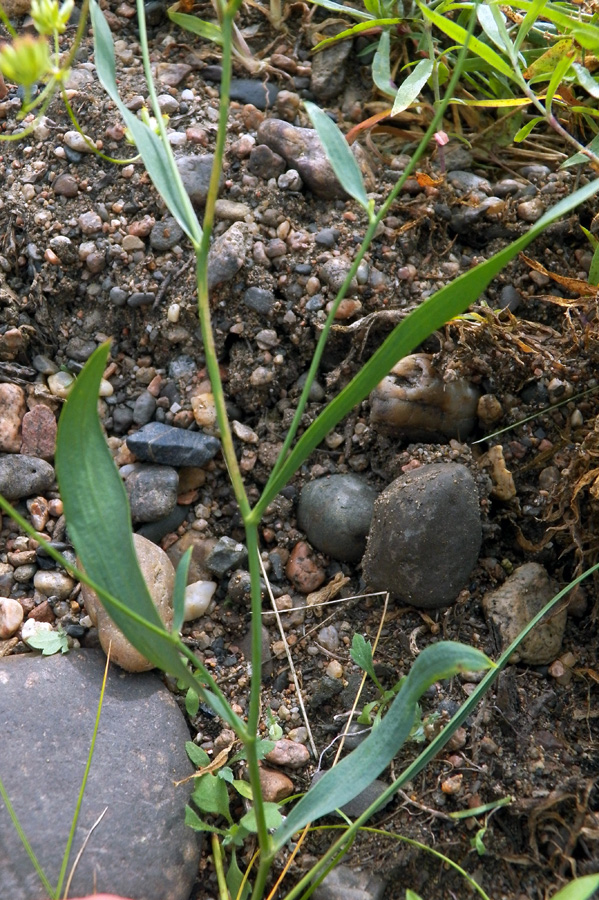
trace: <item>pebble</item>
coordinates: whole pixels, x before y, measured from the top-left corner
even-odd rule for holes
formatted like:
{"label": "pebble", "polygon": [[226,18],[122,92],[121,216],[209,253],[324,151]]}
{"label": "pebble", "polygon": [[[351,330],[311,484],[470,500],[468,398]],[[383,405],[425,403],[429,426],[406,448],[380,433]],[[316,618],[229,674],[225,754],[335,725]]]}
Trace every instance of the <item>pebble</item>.
{"label": "pebble", "polygon": [[[500,587],[484,596],[482,603],[484,614],[493,632],[500,639],[502,651],[506,649],[528,623],[558,591],[558,587],[551,579],[542,565],[532,562],[517,568]],[[510,661],[526,663],[530,665],[545,665],[559,657],[568,611],[564,608],[552,611],[548,620],[539,624],[514,653]]]}
{"label": "pebble", "polygon": [[[189,75],[193,68],[190,65],[182,63],[163,63],[156,65],[156,77],[160,83],[171,87],[175,87]],[[151,6],[148,2],[147,7]]]}
{"label": "pebble", "polygon": [[544,203],[540,197],[533,197],[532,199],[524,201],[517,206],[517,214],[519,218],[526,222],[533,223],[537,221],[543,214],[545,210]]}
{"label": "pebble", "polygon": [[[147,585],[151,597],[165,626],[170,630],[173,618],[172,599],[175,576],[175,571],[167,555],[160,547],[138,534],[133,534],[133,542],[140,568]],[[98,637],[105,654],[111,645],[111,660],[127,672],[144,672],[154,668],[153,664],[134,648],[110,618],[93,590],[82,583],[81,594],[87,612],[98,630]]]}
{"label": "pebble", "polygon": [[215,240],[210,250],[208,260],[208,285],[210,289],[233,278],[242,267],[247,255],[251,238],[250,226],[242,222],[235,222],[221,235]]}
{"label": "pebble", "polygon": [[383,900],[386,883],[384,879],[362,867],[356,871],[345,865],[337,865],[326,876],[313,893],[314,900]]}
{"label": "pebble", "polygon": [[278,803],[290,796],[294,791],[294,786],[292,780],[283,773],[276,770],[267,768],[262,766],[260,769],[260,780],[264,801]]}
{"label": "pebble", "polygon": [[207,611],[217,586],[215,582],[211,581],[197,581],[187,585],[185,592],[184,614],[183,621],[188,622],[203,616]]}
{"label": "pebble", "polygon": [[22,605],[16,600],[5,597],[0,597],[0,640],[5,640],[13,636],[18,630],[23,622],[24,612]]}
{"label": "pebble", "polygon": [[9,383],[0,383],[0,452],[9,453],[18,453],[21,448],[21,423],[26,411],[25,394],[22,388],[17,385]]}
{"label": "pebble", "polygon": [[271,82],[265,82],[261,80],[243,79],[232,78],[230,88],[230,98],[240,103],[253,105],[259,110],[265,110],[267,106],[272,106],[277,96],[279,90],[277,86]]}
{"label": "pebble", "polygon": [[461,378],[445,383],[434,369],[431,355],[421,353],[405,357],[396,364],[389,375],[385,377],[370,395],[370,420],[373,425],[399,432],[406,440],[433,440],[440,437],[463,439],[470,434],[476,424],[479,390],[466,380]]}
{"label": "pebble", "polygon": [[[322,199],[347,199],[347,195],[337,179],[329,163],[323,146],[315,130],[297,127],[283,120],[270,118],[263,121],[257,132],[258,143],[264,143],[285,159],[288,165],[296,170],[310,190]],[[366,190],[371,191],[375,189],[375,179],[364,152],[356,142],[351,148],[365,178]]]}
{"label": "pebble", "polygon": [[68,598],[75,587],[75,581],[65,573],[57,571],[46,571],[40,570],[36,572],[34,579],[34,586],[37,591],[47,597],[53,597],[59,600],[65,600]]}
{"label": "pebble", "polygon": [[178,490],[178,475],[174,468],[167,466],[136,463],[129,467],[124,482],[129,498],[133,522],[154,522],[168,515],[176,507]]}
{"label": "pebble", "polygon": [[102,219],[98,214],[92,211],[89,211],[79,216],[77,220],[79,227],[84,235],[89,235],[96,234],[102,230]]}
{"label": "pebble", "polygon": [[133,422],[138,425],[145,426],[150,422],[156,410],[156,399],[146,390],[141,393],[136,399],[133,409]]}
{"label": "pebble", "polygon": [[52,394],[62,399],[66,399],[68,396],[75,380],[74,376],[68,372],[60,371],[48,377],[48,387]]}
{"label": "pebble", "polygon": [[153,305],[156,298],[155,292],[134,292],[127,297],[127,305],[134,308]]}
{"label": "pebble", "polygon": [[243,303],[251,309],[260,314],[266,316],[271,315],[275,301],[273,292],[264,288],[254,286],[249,288],[244,292],[243,299]]}
{"label": "pebble", "polygon": [[388,591],[396,598],[419,608],[432,609],[449,605],[456,600],[478,558],[482,537],[478,492],[473,478],[466,466],[451,462],[428,464],[407,472],[390,484],[377,499],[363,563],[364,580],[373,590]]}
{"label": "pebble", "polygon": [[52,187],[55,194],[69,198],[73,198],[77,196],[79,188],[77,180],[70,173],[61,173],[53,180]]}
{"label": "pebble", "polygon": [[503,452],[503,447],[500,445],[495,445],[488,450],[478,461],[480,468],[489,468],[492,482],[491,496],[502,501],[508,501],[516,497],[517,492],[512,474],[507,468]]}
{"label": "pebble", "polygon": [[303,189],[303,182],[299,173],[295,168],[289,168],[286,172],[282,173],[277,180],[277,185],[282,191],[299,192]]}
{"label": "pebble", "polygon": [[286,766],[292,769],[299,769],[305,767],[308,763],[310,759],[310,753],[308,749],[304,744],[295,742],[291,740],[283,738],[276,742],[273,750],[266,754],[265,759],[272,764],[282,766]]}
{"label": "pebble", "polygon": [[481,192],[484,194],[490,194],[492,189],[490,184],[487,179],[476,175],[472,172],[460,170],[455,170],[447,173],[447,180],[457,193],[468,193],[474,191]]}
{"label": "pebble", "polygon": [[78,362],[86,362],[96,349],[98,344],[94,341],[75,336],[70,339],[66,344],[65,351],[68,358]]}
{"label": "pebble", "polygon": [[83,135],[76,131],[73,130],[65,132],[63,140],[66,147],[78,153],[94,153],[95,142],[89,137]]}
{"label": "pebble", "polygon": [[239,568],[245,564],[248,557],[247,550],[244,544],[238,542],[226,536],[222,536],[217,542],[206,557],[205,564],[206,568],[218,578],[222,578],[229,571],[235,568]]}
{"label": "pebble", "polygon": [[326,576],[324,570],[312,559],[310,546],[305,541],[300,541],[295,544],[290,554],[285,571],[287,576],[301,593],[307,594],[317,590],[324,582]]}
{"label": "pebble", "polygon": [[265,144],[259,144],[252,149],[249,158],[247,166],[249,172],[257,177],[267,180],[272,177],[277,178],[285,171],[286,165],[285,160],[278,154],[272,150]]}
{"label": "pebble", "polygon": [[183,467],[202,467],[216,455],[221,446],[218,438],[198,432],[175,427],[153,421],[126,438],[127,446],[140,461],[158,463],[166,466]]}
{"label": "pebble", "polygon": [[508,309],[512,312],[515,312],[521,304],[521,296],[518,290],[512,285],[504,285],[500,292],[498,305],[500,309]]}
{"label": "pebble", "polygon": [[370,528],[377,491],[362,478],[352,474],[341,474],[313,480],[302,488],[298,509],[298,525],[306,534],[311,544],[334,559],[347,562],[359,562],[365,551],[367,534]]}
{"label": "pebble", "polygon": [[328,625],[319,630],[317,637],[317,642],[326,650],[332,653],[336,652],[338,650],[340,642],[339,633],[337,629],[334,625]]}
{"label": "pebble", "polygon": [[217,425],[217,415],[213,392],[202,392],[191,397],[191,405],[195,422],[201,427],[212,429]]}
{"label": "pebble", "polygon": [[[346,81],[346,66],[348,58],[352,50],[352,42],[345,40],[329,46],[315,54],[312,58],[312,63],[310,81],[310,90],[319,101],[325,103],[336,97],[345,85]],[[327,29],[324,33],[330,37],[341,28],[336,28],[335,30]]]}
{"label": "pebble", "polygon": [[[202,208],[206,203],[214,157],[212,153],[202,155],[189,155],[178,158],[176,162],[185,189],[195,207]],[[221,185],[223,180],[221,174]]]}
{"label": "pebble", "polygon": [[477,415],[481,423],[485,426],[490,426],[495,424],[503,418],[504,412],[502,405],[498,398],[492,394],[484,394],[479,398],[477,406]]}
{"label": "pebble", "polygon": [[[155,675],[128,676],[113,668],[109,671],[98,738],[73,845],[79,849],[89,840],[75,870],[69,895],[81,897],[103,891],[123,897],[138,897],[142,891],[145,900],[187,900],[195,880],[199,858],[197,837],[184,823],[184,812],[193,783],[174,786],[194,772],[183,747],[189,738],[187,726],[174,698]],[[42,658],[37,654],[14,655],[0,660],[1,707],[0,728],[3,738],[0,772],[23,827],[49,880],[56,885],[72,816],[89,749],[104,672],[104,659],[100,651],[84,650]],[[3,805],[0,809],[3,861],[0,871],[0,895],[15,900],[29,900],[41,896],[39,879]],[[69,701],[61,705],[60,715],[48,716],[48,710],[56,708],[57,691]],[[108,811],[90,837],[91,826],[106,806]]]}
{"label": "pebble", "polygon": [[0,492],[7,500],[15,500],[35,494],[42,494],[51,488],[55,480],[55,473],[53,468],[47,461],[31,456],[20,454],[0,455]]}
{"label": "pebble", "polygon": [[184,232],[174,218],[170,217],[169,217],[155,223],[150,232],[150,244],[151,248],[159,253],[163,253],[180,243],[184,236]]}

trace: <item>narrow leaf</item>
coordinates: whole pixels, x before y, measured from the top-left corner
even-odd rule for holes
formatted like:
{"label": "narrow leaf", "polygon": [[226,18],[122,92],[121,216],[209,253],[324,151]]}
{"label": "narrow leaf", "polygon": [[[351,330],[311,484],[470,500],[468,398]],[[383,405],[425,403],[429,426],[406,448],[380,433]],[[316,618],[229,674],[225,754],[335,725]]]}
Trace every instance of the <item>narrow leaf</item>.
{"label": "narrow leaf", "polygon": [[374,670],[372,651],[372,646],[360,633],[356,632],[352,640],[352,646],[350,651],[350,655],[352,659],[362,670],[366,672],[375,684],[382,690],[382,688]]}
{"label": "narrow leaf", "polygon": [[408,108],[418,97],[422,89],[430,77],[433,71],[433,60],[428,59],[421,60],[410,74],[400,86],[395,97],[391,115],[394,116]]}
{"label": "narrow leaf", "polygon": [[595,247],[589,271],[588,279],[590,285],[597,286],[599,283],[599,245]]}
{"label": "narrow leaf", "polygon": [[342,40],[352,38],[359,34],[369,31],[375,28],[386,28],[400,23],[403,19],[395,18],[389,18],[385,19],[376,19],[372,21],[359,23],[336,34],[335,36],[327,38],[321,41],[313,47],[312,52],[315,53]]}
{"label": "narrow leaf", "polygon": [[532,28],[536,25],[539,18],[544,15],[544,8],[547,4],[547,0],[533,0],[531,7],[527,12],[522,22],[519,27],[518,33],[514,45],[517,53]]}
{"label": "narrow leaf", "polygon": [[274,836],[275,847],[279,848],[297,831],[309,823],[341,807],[362,792],[386,768],[410,734],[417,711],[417,704],[421,695],[435,682],[469,670],[478,671],[492,667],[493,663],[481,652],[465,645],[449,642],[440,642],[423,650],[414,663],[398,694],[380,725],[356,749],[322,777],[296,805]]}
{"label": "narrow leaf", "polygon": [[568,71],[571,67],[573,61],[571,57],[566,55],[557,61],[553,72],[550,79],[546,94],[546,109],[550,111],[555,94]]}
{"label": "narrow leaf", "polygon": [[[561,169],[568,168],[576,165],[585,164],[590,164],[590,158],[581,152],[579,152],[570,157],[564,162],[560,166]],[[592,152],[595,154],[599,154],[599,135],[596,135],[587,147]]]}
{"label": "narrow leaf", "polygon": [[579,85],[590,95],[595,98],[599,98],[599,84],[591,75],[586,67],[578,63],[573,63],[573,68]]}
{"label": "narrow leaf", "polygon": [[369,203],[364,184],[362,174],[356,161],[343,134],[327,115],[316,105],[308,101],[303,102],[314,127],[322,143],[331,166],[340,183],[347,193],[361,205],[364,209],[369,210]]}
{"label": "narrow leaf", "polygon": [[180,13],[176,11],[172,7],[167,10],[168,16],[173,22],[183,29],[200,37],[222,46],[223,41],[222,34],[222,30],[218,24],[202,20],[195,16]]}
{"label": "narrow leaf", "polygon": [[588,900],[599,887],[599,874],[590,874],[576,879],[561,889],[558,893],[553,896],[552,900]]}
{"label": "narrow leaf", "polygon": [[367,12],[346,6],[343,4],[335,2],[335,0],[313,0],[313,4],[347,16],[351,16],[357,19],[370,20],[375,19],[374,15]]}
{"label": "narrow leaf", "polygon": [[396,92],[391,78],[390,61],[390,36],[388,31],[383,31],[380,37],[377,49],[372,64],[372,77],[377,89],[386,96],[393,98]]}
{"label": "narrow leaf", "polygon": [[178,635],[181,630],[183,624],[185,608],[185,595],[192,552],[191,546],[185,552],[180,560],[176,570],[175,581],[173,595],[173,618],[172,631],[174,635]]}
{"label": "narrow leaf", "polygon": [[477,7],[477,17],[483,31],[490,40],[503,52],[509,52],[510,47],[505,43],[505,36],[498,26],[493,15],[491,8],[486,3],[480,3]]}
{"label": "narrow leaf", "polygon": [[531,132],[535,126],[541,122],[546,121],[544,116],[537,116],[528,121],[516,134],[513,138],[514,142],[521,142],[525,140]]}

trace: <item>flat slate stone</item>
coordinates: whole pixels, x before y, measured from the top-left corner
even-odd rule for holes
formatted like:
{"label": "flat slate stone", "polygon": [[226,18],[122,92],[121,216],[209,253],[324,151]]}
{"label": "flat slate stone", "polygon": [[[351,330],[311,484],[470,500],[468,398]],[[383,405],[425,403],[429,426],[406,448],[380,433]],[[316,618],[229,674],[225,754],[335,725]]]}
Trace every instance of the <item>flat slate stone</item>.
{"label": "flat slate stone", "polygon": [[[130,675],[110,666],[95,751],[71,853],[68,871],[90,830],[105,808],[105,815],[91,835],[75,871],[69,896],[83,896],[100,892],[113,893],[138,900],[188,900],[200,860],[196,834],[184,824],[184,812],[192,783],[175,787],[173,782],[186,778],[193,770],[183,747],[190,734],[174,699],[154,673]],[[31,654],[0,659],[0,733],[2,737],[0,775],[22,826],[50,882],[56,884],[92,736],[106,657],[101,652],[89,649],[45,658]],[[14,828],[4,804],[0,799],[0,897],[15,900],[46,900],[45,892]]]}
{"label": "flat slate stone", "polygon": [[178,467],[201,467],[214,457],[220,448],[220,443],[217,438],[202,433],[174,427],[163,423],[151,422],[126,439],[127,446],[139,460]]}

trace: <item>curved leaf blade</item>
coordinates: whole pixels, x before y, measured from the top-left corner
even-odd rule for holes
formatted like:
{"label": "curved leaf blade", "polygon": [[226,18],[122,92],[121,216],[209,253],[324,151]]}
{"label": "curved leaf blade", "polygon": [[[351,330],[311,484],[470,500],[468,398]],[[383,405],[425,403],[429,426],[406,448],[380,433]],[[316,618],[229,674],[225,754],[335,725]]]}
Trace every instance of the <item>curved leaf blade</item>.
{"label": "curved leaf blade", "polygon": [[331,166],[340,183],[347,193],[369,212],[369,203],[360,169],[343,134],[327,115],[316,105],[308,101],[304,101],[305,108],[322,143]]}
{"label": "curved leaf blade", "polygon": [[396,95],[391,114],[393,116],[407,109],[418,97],[422,89],[429,79],[433,71],[433,62],[429,59],[420,61],[400,86]]}

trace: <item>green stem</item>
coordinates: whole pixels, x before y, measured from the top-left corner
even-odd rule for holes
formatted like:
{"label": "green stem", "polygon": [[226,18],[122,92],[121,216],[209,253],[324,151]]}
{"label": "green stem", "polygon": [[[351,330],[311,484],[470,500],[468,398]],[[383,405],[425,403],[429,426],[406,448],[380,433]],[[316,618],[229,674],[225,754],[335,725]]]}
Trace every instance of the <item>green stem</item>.
{"label": "green stem", "polygon": [[220,900],[229,900],[229,894],[224,869],[222,852],[219,840],[217,834],[213,833],[211,836],[211,841],[214,865],[216,873]]}
{"label": "green stem", "polygon": [[0,795],[7,809],[9,816],[25,850],[31,861],[40,879],[49,898],[57,898],[54,889],[45,874],[25,834],[6,791],[5,786],[0,778]]}

